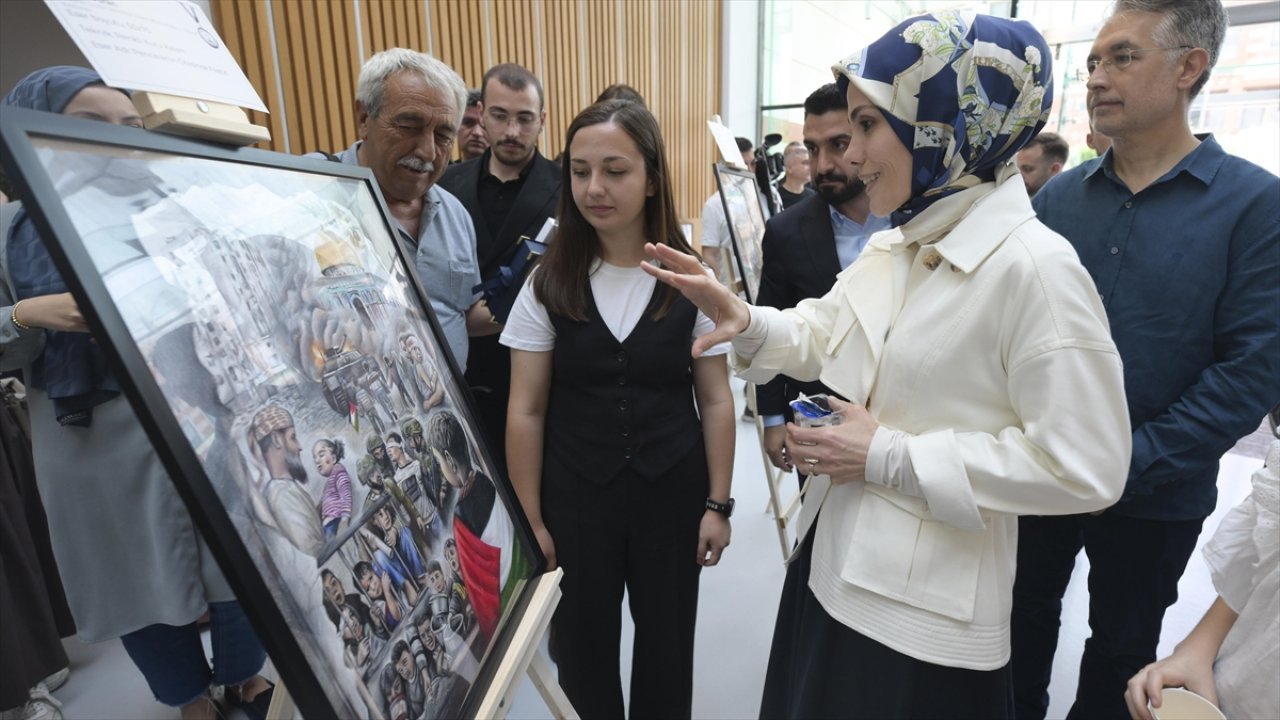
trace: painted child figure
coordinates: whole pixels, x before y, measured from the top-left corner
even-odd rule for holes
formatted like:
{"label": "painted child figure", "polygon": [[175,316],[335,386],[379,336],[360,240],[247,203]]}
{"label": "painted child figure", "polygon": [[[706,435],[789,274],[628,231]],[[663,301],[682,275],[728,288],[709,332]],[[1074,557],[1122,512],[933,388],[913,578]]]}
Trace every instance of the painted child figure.
{"label": "painted child figure", "polygon": [[438,638],[432,628],[432,616],[428,607],[424,612],[419,612],[416,616],[414,622],[415,635],[410,645],[419,666],[425,668],[434,685],[437,680],[448,673],[448,662],[446,654],[438,642]]}
{"label": "painted child figure", "polygon": [[318,473],[326,479],[321,498],[321,508],[323,532],[326,540],[332,539],[351,518],[353,503],[351,477],[341,461],[344,456],[344,445],[340,439],[321,439],[313,445],[313,457]]}
{"label": "painted child figure", "polygon": [[466,608],[468,627],[472,627],[477,622],[477,617],[464,581],[460,559],[455,538],[451,537],[445,540],[444,549],[444,555],[451,572],[450,581],[453,593],[463,600]]}
{"label": "painted child figure", "polygon": [[404,616],[407,606],[388,573],[378,571],[368,561],[360,561],[354,566],[353,573],[369,599],[370,616],[371,626],[375,634],[384,639],[389,639],[391,633],[399,624]]}
{"label": "painted child figure", "polygon": [[557,215],[557,237],[519,295],[500,340],[512,349],[512,378],[506,442],[512,480],[545,557],[564,568],[563,597],[553,619],[553,641],[561,685],[581,716],[595,718],[624,718],[619,662],[619,608],[625,589],[636,628],[631,677],[630,716],[690,717],[692,704],[694,636],[700,568],[717,564],[730,538],[729,513],[735,422],[724,345],[692,359],[693,338],[710,331],[714,324],[685,299],[643,271],[646,242],[693,254],[679,226],[662,139],[656,120],[643,105],[609,100],[585,109],[570,125],[562,167],[564,187]]}
{"label": "painted child figure", "polygon": [[431,628],[449,660],[452,668],[466,677],[473,678],[478,670],[478,663],[467,642],[468,629],[465,602],[452,590],[438,561],[432,561],[427,567],[428,609],[431,615]]}
{"label": "painted child figure", "polygon": [[409,529],[403,527],[398,523],[391,503],[386,503],[375,510],[373,516],[360,531],[360,536],[368,554],[373,558],[373,566],[376,571],[389,576],[394,586],[402,590],[409,606],[416,605],[425,571],[422,556]]}
{"label": "painted child figure", "polygon": [[493,635],[504,607],[519,579],[526,576],[525,566],[528,562],[522,553],[503,553],[501,547],[513,547],[514,527],[502,504],[498,502],[494,483],[476,466],[467,435],[455,414],[447,410],[440,410],[429,419],[429,444],[444,481],[455,499],[452,519],[453,549],[457,558],[456,576],[466,587],[466,598],[472,609],[480,630],[480,644],[485,645]]}
{"label": "painted child figure", "polygon": [[438,561],[432,561],[427,568],[428,603],[432,616],[432,625],[440,639],[445,641],[446,650],[452,653],[465,638],[467,632],[465,607],[464,602],[453,590],[447,580],[443,569]]}

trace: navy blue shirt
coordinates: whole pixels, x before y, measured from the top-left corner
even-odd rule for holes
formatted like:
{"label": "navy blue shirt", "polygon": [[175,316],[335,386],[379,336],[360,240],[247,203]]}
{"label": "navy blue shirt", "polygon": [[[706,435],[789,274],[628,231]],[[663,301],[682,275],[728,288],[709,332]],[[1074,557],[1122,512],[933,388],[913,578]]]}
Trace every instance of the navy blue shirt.
{"label": "navy blue shirt", "polygon": [[1266,412],[1280,401],[1280,177],[1224,151],[1212,136],[1203,136],[1200,145],[1157,181],[1135,194],[1114,174],[1111,152],[1054,177],[1034,198],[1032,204],[1042,222],[1070,240],[1098,287],[1124,367],[1125,385],[1133,432],[1133,454],[1125,493],[1112,512],[1145,519],[1180,520],[1203,518],[1214,510],[1219,459],[1239,438],[1255,430]]}

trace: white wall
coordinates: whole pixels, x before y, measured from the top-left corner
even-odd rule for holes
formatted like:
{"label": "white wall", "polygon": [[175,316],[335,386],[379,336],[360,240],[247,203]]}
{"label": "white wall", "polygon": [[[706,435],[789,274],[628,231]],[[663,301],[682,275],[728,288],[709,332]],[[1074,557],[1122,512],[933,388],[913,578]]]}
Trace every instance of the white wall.
{"label": "white wall", "polygon": [[758,143],[760,46],[760,3],[756,0],[724,0],[722,16],[722,67],[720,112],[722,121],[738,136],[746,137],[754,143]]}

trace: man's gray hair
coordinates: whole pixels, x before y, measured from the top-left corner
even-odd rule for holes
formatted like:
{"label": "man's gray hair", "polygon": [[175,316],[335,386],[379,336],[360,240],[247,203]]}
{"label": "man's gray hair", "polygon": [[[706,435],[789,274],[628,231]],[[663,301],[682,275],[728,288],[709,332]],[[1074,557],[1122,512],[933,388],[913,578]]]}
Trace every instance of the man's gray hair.
{"label": "man's gray hair", "polygon": [[[1208,82],[1212,69],[1216,66],[1229,22],[1221,0],[1116,0],[1113,9],[1113,15],[1131,12],[1143,12],[1156,14],[1163,17],[1153,33],[1153,40],[1158,47],[1175,48],[1182,46],[1205,49],[1209,55],[1209,61],[1204,71],[1191,90],[1190,97],[1194,99]],[[1185,51],[1180,54],[1170,53],[1171,58],[1180,57]]]}
{"label": "man's gray hair", "polygon": [[402,71],[410,71],[418,74],[428,86],[441,92],[451,101],[455,110],[455,127],[460,124],[467,102],[467,88],[461,77],[445,63],[427,54],[404,48],[392,48],[373,55],[363,65],[359,75],[356,99],[372,117],[377,117],[383,104],[386,84],[391,76]]}
{"label": "man's gray hair", "polygon": [[789,160],[794,156],[799,154],[802,152],[808,155],[808,150],[802,142],[796,141],[792,141],[786,145],[783,154],[784,161]]}

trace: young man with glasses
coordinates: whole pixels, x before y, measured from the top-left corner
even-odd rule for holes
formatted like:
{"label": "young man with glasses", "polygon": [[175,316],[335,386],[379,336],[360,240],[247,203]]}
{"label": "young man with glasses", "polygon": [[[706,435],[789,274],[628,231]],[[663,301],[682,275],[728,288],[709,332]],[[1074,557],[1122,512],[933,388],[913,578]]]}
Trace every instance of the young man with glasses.
{"label": "young man with glasses", "polygon": [[[481,279],[485,282],[501,275],[503,268],[510,267],[523,239],[535,239],[546,221],[555,214],[560,192],[560,167],[537,152],[536,144],[546,118],[544,90],[539,80],[524,67],[508,63],[489,68],[483,79],[481,124],[491,146],[477,158],[451,166],[439,183],[462,202],[474,222]],[[488,447],[505,469],[505,429],[510,380],[510,354],[493,336],[472,337],[466,377],[488,436]],[[520,289],[517,282],[512,291]]]}
{"label": "young man with glasses", "polygon": [[[1219,459],[1243,436],[1251,433],[1280,397],[1280,230],[1274,213],[1280,178],[1244,160],[1227,154],[1211,135],[1193,135],[1188,118],[1189,105],[1206,83],[1225,37],[1227,18],[1219,0],[1119,0],[1094,43],[1087,64],[1087,99],[1092,127],[1114,140],[1110,153],[1061,174],[1037,194],[1032,203],[1041,221],[1070,240],[1097,285],[1123,362],[1133,450],[1125,493],[1117,504],[1097,515],[1021,518],[1012,621],[1012,644],[1016,713],[1019,720],[1043,719],[1060,622],[1061,600],[1082,546],[1089,558],[1090,624],[1071,718],[1129,718],[1124,698],[1127,679],[1155,658],[1164,612],[1177,599],[1177,585],[1207,516],[1214,510]],[[1081,437],[1080,453],[1092,452],[1090,438]]]}

